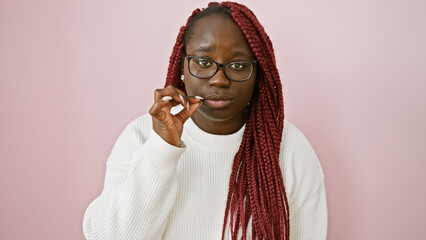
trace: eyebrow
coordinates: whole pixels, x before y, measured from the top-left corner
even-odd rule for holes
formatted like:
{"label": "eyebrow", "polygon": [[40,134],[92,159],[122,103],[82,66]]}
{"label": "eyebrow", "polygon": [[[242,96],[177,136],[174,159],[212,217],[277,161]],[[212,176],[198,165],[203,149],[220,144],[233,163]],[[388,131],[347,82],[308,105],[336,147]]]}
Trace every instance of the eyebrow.
{"label": "eyebrow", "polygon": [[[247,54],[246,52],[238,50],[231,50],[231,55],[232,53],[234,57],[242,57],[251,58],[250,54]],[[212,46],[200,46],[200,47],[194,50],[194,52],[208,52],[216,50],[216,47]]]}
{"label": "eyebrow", "polygon": [[211,51],[216,49],[215,47],[207,45],[208,46],[200,46],[199,48],[195,49],[194,53],[195,52],[206,52]]}

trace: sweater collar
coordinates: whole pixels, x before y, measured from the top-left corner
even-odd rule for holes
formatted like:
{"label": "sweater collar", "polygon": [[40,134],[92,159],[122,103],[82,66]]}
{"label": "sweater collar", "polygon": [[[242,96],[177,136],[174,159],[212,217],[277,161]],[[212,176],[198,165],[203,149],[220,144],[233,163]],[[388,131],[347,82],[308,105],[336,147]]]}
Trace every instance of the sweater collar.
{"label": "sweater collar", "polygon": [[193,120],[190,118],[185,122],[183,136],[185,139],[185,135],[189,138],[185,141],[194,141],[206,147],[211,147],[215,149],[230,149],[239,148],[242,140],[245,128],[245,123],[237,132],[227,135],[219,135],[208,133],[199,128]]}

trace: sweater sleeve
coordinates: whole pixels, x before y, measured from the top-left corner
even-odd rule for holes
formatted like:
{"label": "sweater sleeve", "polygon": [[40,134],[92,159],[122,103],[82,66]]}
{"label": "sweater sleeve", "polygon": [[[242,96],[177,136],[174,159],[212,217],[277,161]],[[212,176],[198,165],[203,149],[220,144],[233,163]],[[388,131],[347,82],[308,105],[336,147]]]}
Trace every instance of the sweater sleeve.
{"label": "sweater sleeve", "polygon": [[327,233],[327,206],[323,171],[319,160],[312,146],[302,132],[290,122],[285,121],[283,139],[283,146],[281,167],[284,174],[284,181],[290,209],[290,240],[325,240]]}
{"label": "sweater sleeve", "polygon": [[327,233],[327,213],[326,198],[324,181],[323,179],[318,187],[308,198],[304,200],[300,207],[294,211],[291,217],[290,222],[291,226],[290,231],[290,235],[292,240],[325,240]]}
{"label": "sweater sleeve", "polygon": [[133,121],[124,130],[116,142],[108,160],[104,188],[100,196],[95,199],[86,210],[83,221],[83,231],[87,240],[127,239],[160,239],[167,223],[168,216],[173,206],[178,188],[175,170],[179,159],[185,148],[177,148],[167,143],[152,130],[144,139],[144,134],[140,132],[142,128],[137,126],[138,121]]}

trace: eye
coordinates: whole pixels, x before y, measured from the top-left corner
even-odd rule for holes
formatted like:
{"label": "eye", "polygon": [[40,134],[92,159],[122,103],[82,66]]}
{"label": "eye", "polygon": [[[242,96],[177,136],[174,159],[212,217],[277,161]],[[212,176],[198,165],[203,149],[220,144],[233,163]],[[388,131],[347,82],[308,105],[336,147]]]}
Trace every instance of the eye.
{"label": "eye", "polygon": [[231,69],[239,71],[244,70],[249,67],[247,66],[250,64],[243,62],[232,62],[231,64],[230,62],[230,67]]}
{"label": "eye", "polygon": [[198,65],[201,67],[205,68],[206,67],[210,67],[212,64],[212,62],[206,59],[200,58],[196,58],[195,61],[197,64]]}

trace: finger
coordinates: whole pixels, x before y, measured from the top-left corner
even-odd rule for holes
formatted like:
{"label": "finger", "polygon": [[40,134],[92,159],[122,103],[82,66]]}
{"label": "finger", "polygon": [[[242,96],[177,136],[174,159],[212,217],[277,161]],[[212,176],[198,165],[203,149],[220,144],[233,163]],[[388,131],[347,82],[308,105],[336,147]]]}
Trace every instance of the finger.
{"label": "finger", "polygon": [[175,106],[179,104],[179,103],[185,108],[186,108],[188,104],[186,102],[186,94],[182,91],[173,86],[169,85],[169,86],[163,89],[156,89],[154,93],[154,101],[158,101],[164,97],[166,96],[170,96],[175,101],[171,101],[173,107],[174,106]]}
{"label": "finger", "polygon": [[192,99],[188,101],[193,103],[191,103],[189,104],[189,108],[188,110],[186,109],[181,110],[180,112],[175,115],[182,123],[185,123],[187,119],[193,115],[201,105],[202,103],[200,99]]}
{"label": "finger", "polygon": [[165,117],[167,117],[168,114],[172,114],[170,112],[170,110],[173,104],[172,103],[174,102],[172,97],[170,96],[164,96],[159,100],[154,103],[149,112],[150,112],[151,115],[161,121],[163,121]]}
{"label": "finger", "polygon": [[[156,102],[160,108],[165,108],[166,106],[169,112],[171,108],[172,107],[174,102],[175,102],[171,96],[166,96],[162,97],[159,101],[156,101]],[[177,104],[176,102],[175,105]]]}
{"label": "finger", "polygon": [[204,100],[204,98],[200,96],[187,96],[187,100],[191,103],[203,102]]}
{"label": "finger", "polygon": [[185,92],[177,88],[175,88],[176,92],[179,94],[179,98],[180,98],[182,102],[181,102],[183,107],[188,111],[189,111],[189,104],[187,96]]}
{"label": "finger", "polygon": [[166,118],[166,112],[164,111],[163,110],[164,107],[161,107],[160,102],[155,102],[151,107],[149,111],[149,114],[154,118],[163,123]]}
{"label": "finger", "polygon": [[167,96],[172,96],[176,91],[174,86],[170,85],[165,88],[160,88],[155,90],[154,93],[154,101],[157,101],[163,97],[169,95]]}
{"label": "finger", "polygon": [[195,108],[195,110],[191,109],[191,105],[198,103],[199,103],[201,104],[197,105],[197,109],[203,102],[204,100],[205,99],[199,96],[188,96],[187,98],[188,104],[187,111],[189,111],[191,116],[196,110]]}

